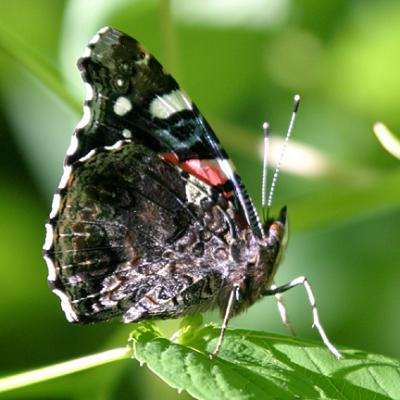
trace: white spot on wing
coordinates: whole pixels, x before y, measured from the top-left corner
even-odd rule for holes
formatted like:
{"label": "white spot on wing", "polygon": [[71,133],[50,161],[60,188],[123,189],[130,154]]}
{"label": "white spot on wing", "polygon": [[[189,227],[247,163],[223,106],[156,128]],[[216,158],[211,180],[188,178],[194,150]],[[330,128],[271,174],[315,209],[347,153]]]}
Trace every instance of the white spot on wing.
{"label": "white spot on wing", "polygon": [[60,298],[61,302],[61,307],[65,314],[68,321],[71,322],[78,321],[78,318],[75,312],[72,308],[71,304],[66,294],[57,289],[54,289],[53,292],[55,294]]}
{"label": "white spot on wing", "polygon": [[184,110],[192,110],[192,104],[188,97],[181,91],[178,89],[162,96],[157,96],[151,103],[149,108],[150,112],[153,116],[161,119],[165,119],[169,117],[177,112]]}
{"label": "white spot on wing", "polygon": [[50,250],[51,247],[53,242],[53,229],[51,224],[48,223],[46,224],[45,225],[46,232],[45,241],[43,246],[43,250],[47,251]]}
{"label": "white spot on wing", "polygon": [[86,93],[85,100],[88,101],[92,100],[94,96],[94,93],[92,85],[86,82],[85,83],[85,87]]}
{"label": "white spot on wing", "polygon": [[103,34],[109,31],[110,29],[110,27],[109,26],[105,26],[101,28],[98,32],[98,34]]}
{"label": "white spot on wing", "polygon": [[84,58],[90,58],[91,56],[91,49],[88,47],[86,47],[81,57]]}
{"label": "white spot on wing", "polygon": [[129,112],[132,108],[132,104],[129,99],[123,96],[119,96],[121,97],[118,97],[114,104],[113,111],[114,109],[115,114],[120,115],[118,116],[123,116]]}
{"label": "white spot on wing", "polygon": [[57,193],[53,195],[52,206],[51,212],[49,216],[50,219],[54,218],[57,214],[60,206],[61,201],[61,197],[60,194]]}
{"label": "white spot on wing", "polygon": [[132,134],[130,130],[128,129],[123,129],[122,134],[125,138],[130,139],[132,136]]}
{"label": "white spot on wing", "polygon": [[58,187],[60,189],[66,188],[65,187],[66,185],[70,176],[72,169],[72,167],[70,166],[64,166],[64,171]]}
{"label": "white spot on wing", "polygon": [[76,127],[76,129],[81,129],[88,125],[91,119],[91,112],[89,106],[85,105],[84,104],[83,111],[83,116]]}
{"label": "white spot on wing", "polygon": [[45,256],[44,255],[44,259],[47,265],[48,271],[48,281],[55,281],[56,279],[56,269],[53,262],[49,257]]}
{"label": "white spot on wing", "polygon": [[66,154],[69,155],[69,156],[74,154],[78,148],[78,140],[75,134],[71,138],[70,144],[67,150]]}
{"label": "white spot on wing", "polygon": [[[94,37],[90,40],[89,44],[93,45],[97,43],[101,38],[101,35],[105,33],[111,29],[107,26],[106,26],[102,28],[93,36]],[[82,56],[82,57],[87,58],[89,58],[91,55],[92,50],[88,47],[86,47]]]}
{"label": "white spot on wing", "polygon": [[82,157],[77,161],[82,162],[83,162],[89,159],[94,155],[95,155],[96,151],[96,150],[93,149],[89,151],[86,155]]}
{"label": "white spot on wing", "polygon": [[93,37],[90,41],[89,43],[92,44],[96,44],[100,39],[100,33],[102,32],[98,31]]}
{"label": "white spot on wing", "polygon": [[104,146],[104,149],[107,150],[114,150],[120,148],[125,141],[121,140],[118,141],[112,145],[108,146]]}

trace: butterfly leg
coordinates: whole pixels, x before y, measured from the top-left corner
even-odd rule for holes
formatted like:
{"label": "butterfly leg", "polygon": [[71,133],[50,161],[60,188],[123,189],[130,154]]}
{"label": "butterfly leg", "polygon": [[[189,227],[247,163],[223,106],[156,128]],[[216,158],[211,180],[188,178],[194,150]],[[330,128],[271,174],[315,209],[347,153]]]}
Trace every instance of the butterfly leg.
{"label": "butterfly leg", "polygon": [[[283,301],[282,293],[275,293],[274,297],[276,301],[278,309],[282,322],[293,336],[297,336],[294,328],[289,319],[286,307]],[[277,287],[274,282],[270,287],[272,291],[273,290],[277,288]]]}
{"label": "butterfly leg", "polygon": [[320,322],[319,316],[316,303],[316,300],[311,286],[307,279],[303,276],[299,276],[301,277],[296,278],[290,282],[284,285],[278,287],[274,287],[270,289],[263,292],[265,296],[280,294],[297,286],[303,285],[307,293],[308,298],[312,308],[313,318],[313,325],[318,331],[321,337],[324,344],[334,356],[339,359],[343,356],[340,353],[329,340]]}
{"label": "butterfly leg", "polygon": [[214,350],[210,355],[209,353],[209,359],[212,360],[219,352],[221,348],[225,334],[231,314],[234,303],[235,300],[239,301],[239,286],[237,283],[233,288],[230,294],[223,321],[220,333],[217,344]]}

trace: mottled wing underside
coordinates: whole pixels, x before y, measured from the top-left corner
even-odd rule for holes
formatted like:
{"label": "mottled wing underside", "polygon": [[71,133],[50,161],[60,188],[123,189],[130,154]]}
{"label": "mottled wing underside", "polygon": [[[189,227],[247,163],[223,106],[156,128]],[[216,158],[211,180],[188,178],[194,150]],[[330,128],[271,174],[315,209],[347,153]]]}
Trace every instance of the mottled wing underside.
{"label": "mottled wing underside", "polygon": [[186,95],[181,91],[173,78],[164,72],[160,64],[132,38],[112,28],[104,28],[93,38],[79,64],[87,93],[84,108],[84,116],[75,131],[65,159],[63,176],[53,200],[52,209],[46,228],[46,239],[43,249],[49,272],[49,285],[60,298],[68,320],[75,322],[92,322],[122,316],[125,323],[145,318],[167,318],[214,307],[220,299],[222,282],[239,267],[243,267],[254,252],[256,237],[262,237],[261,228],[252,204],[212,130]]}
{"label": "mottled wing underside", "polygon": [[[229,221],[233,216],[227,202],[220,198],[221,205],[207,196],[199,182],[191,183],[187,174],[167,162],[161,161],[158,156],[144,147],[130,142],[123,142],[113,149],[99,149],[94,157],[74,165],[74,173],[68,181],[68,192],[62,197],[57,215],[48,226],[54,239],[46,255],[51,266],[49,280],[50,284],[64,300],[64,310],[70,321],[88,322],[108,319],[121,314],[126,323],[143,318],[166,318],[184,314],[196,309],[205,309],[213,307],[223,278],[232,268],[233,261],[230,257],[226,240],[232,227]],[[188,203],[186,194],[188,190],[198,195],[199,203]]]}

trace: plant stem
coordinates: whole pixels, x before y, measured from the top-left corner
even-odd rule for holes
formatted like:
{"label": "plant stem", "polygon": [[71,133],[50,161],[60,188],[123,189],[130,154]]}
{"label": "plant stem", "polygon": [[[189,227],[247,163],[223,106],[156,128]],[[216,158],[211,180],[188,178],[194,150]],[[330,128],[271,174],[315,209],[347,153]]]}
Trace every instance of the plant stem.
{"label": "plant stem", "polygon": [[14,375],[0,379],[0,393],[3,392],[8,391],[59,377],[105,364],[132,357],[132,349],[128,347],[114,349],[65,362]]}

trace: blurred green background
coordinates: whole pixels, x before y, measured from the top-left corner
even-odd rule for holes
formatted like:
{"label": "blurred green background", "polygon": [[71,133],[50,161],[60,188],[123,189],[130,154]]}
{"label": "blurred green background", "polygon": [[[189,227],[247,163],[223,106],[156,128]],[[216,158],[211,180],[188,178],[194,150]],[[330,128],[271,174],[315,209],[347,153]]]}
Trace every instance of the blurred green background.
{"label": "blurred green background", "polygon": [[[395,132],[400,132],[400,1],[294,0],[184,0],[171,2],[120,0],[55,1],[49,0],[0,2],[0,313],[0,374],[5,375],[124,345],[131,327],[115,322],[91,326],[75,326],[66,322],[58,300],[46,286],[47,269],[41,257],[45,221],[49,212],[52,195],[62,173],[62,161],[74,127],[80,118],[84,90],[75,64],[86,44],[101,26],[110,25],[129,33],[143,43],[176,77],[212,125],[231,156],[258,208],[260,204],[261,156],[261,124],[266,119],[271,123],[273,138],[283,136],[289,119],[293,94],[301,93],[302,102],[294,134],[278,184],[272,211],[276,212],[284,203],[288,206],[291,230],[288,250],[277,277],[279,285],[301,274],[308,277],[316,292],[322,320],[332,341],[338,344],[399,357],[400,316],[400,164],[379,145],[372,132],[372,123],[381,119]],[[6,398],[77,399],[184,399],[189,397],[170,389],[134,361],[125,361],[10,393]],[[273,298],[266,298],[232,322],[230,326],[286,333],[286,328],[281,325]],[[320,339],[311,327],[311,311],[304,292],[300,287],[286,294],[285,299],[292,320],[300,336]],[[164,321],[159,326],[169,334],[178,326],[176,321]],[[206,314],[208,320],[220,321],[217,313]]]}

